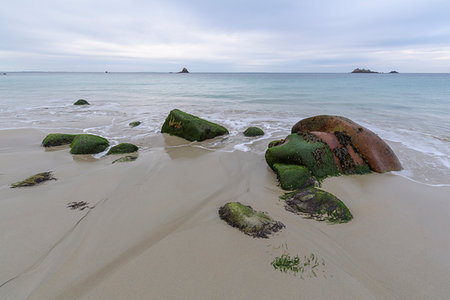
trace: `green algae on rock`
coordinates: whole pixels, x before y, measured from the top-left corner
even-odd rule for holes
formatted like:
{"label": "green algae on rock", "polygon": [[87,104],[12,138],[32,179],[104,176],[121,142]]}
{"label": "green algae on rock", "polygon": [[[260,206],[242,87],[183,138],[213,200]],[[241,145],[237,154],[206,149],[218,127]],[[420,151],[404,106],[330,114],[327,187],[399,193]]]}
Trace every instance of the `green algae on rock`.
{"label": "green algae on rock", "polygon": [[80,134],[75,137],[71,144],[71,149],[70,154],[94,154],[102,152],[108,148],[109,144],[108,140],[102,137],[94,135],[88,134]]}
{"label": "green algae on rock", "polygon": [[285,225],[280,222],[274,220],[264,213],[253,210],[250,206],[244,205],[238,202],[230,202],[219,208],[219,216],[230,225],[237,228],[244,233],[253,237],[268,238],[269,235],[282,229]]}
{"label": "green algae on rock", "polygon": [[132,127],[136,127],[140,125],[142,123],[140,121],[137,121],[129,123],[129,126]]}
{"label": "green algae on rock", "polygon": [[177,109],[173,109],[169,114],[164,123],[160,132],[181,137],[189,141],[201,141],[212,138],[229,133],[227,129],[217,124],[213,123],[192,115],[184,112]]}
{"label": "green algae on rock", "polygon": [[286,194],[280,197],[280,198],[284,200],[286,205],[286,210],[312,218],[321,221],[326,221],[333,224],[349,222],[353,217],[351,213],[344,203],[335,196],[325,191],[312,187]]}
{"label": "green algae on rock", "polygon": [[126,156],[122,157],[113,161],[112,164],[116,163],[117,162],[129,162],[134,161],[138,158],[135,156]]}
{"label": "green algae on rock", "polygon": [[42,142],[42,146],[45,147],[50,147],[64,145],[71,144],[76,135],[72,134],[52,133],[46,136]]}
{"label": "green algae on rock", "polygon": [[33,186],[48,180],[57,180],[53,176],[51,171],[47,172],[45,172],[39,173],[29,177],[22,181],[11,184],[10,188],[24,187]]}
{"label": "green algae on rock", "polygon": [[264,131],[261,129],[257,127],[249,127],[244,131],[244,135],[248,137],[252,137],[264,135]]}
{"label": "green algae on rock", "polygon": [[88,103],[89,102],[83,99],[81,99],[77,100],[74,104],[75,105],[91,105]]}
{"label": "green algae on rock", "polygon": [[313,186],[315,183],[315,181],[307,167],[293,164],[289,164],[275,163],[273,167],[278,176],[279,181],[282,189],[287,190],[295,190],[304,188],[309,186]]}
{"label": "green algae on rock", "polygon": [[274,163],[294,164],[306,166],[316,178],[320,180],[328,176],[335,176],[339,174],[339,170],[332,153],[329,147],[325,143],[311,139],[306,138],[302,135],[298,134],[290,134],[285,140],[279,141],[273,144],[271,143],[265,154],[265,159],[269,166],[274,169]]}
{"label": "green algae on rock", "polygon": [[136,145],[128,143],[122,143],[113,147],[108,151],[107,155],[113,154],[117,154],[132,153],[138,151],[138,147]]}

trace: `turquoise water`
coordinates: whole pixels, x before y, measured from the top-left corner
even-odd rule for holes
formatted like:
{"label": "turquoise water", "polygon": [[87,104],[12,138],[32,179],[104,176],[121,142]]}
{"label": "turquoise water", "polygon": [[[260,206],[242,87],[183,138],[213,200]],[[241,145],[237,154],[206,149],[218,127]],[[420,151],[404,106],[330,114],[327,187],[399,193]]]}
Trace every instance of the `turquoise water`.
{"label": "turquoise water", "polygon": [[[295,74],[273,73],[194,73],[188,74],[142,73],[10,73],[6,76],[0,76],[0,129],[21,128],[38,128],[48,132],[86,132],[103,135],[116,143],[135,138],[145,152],[153,146],[144,142],[150,137],[158,135],[165,118],[171,109],[178,108],[224,125],[231,131],[228,139],[218,139],[195,144],[195,146],[209,148],[219,151],[251,151],[264,154],[267,141],[285,137],[296,122],[304,118],[320,114],[331,114],[345,116],[367,127],[386,140],[398,155],[405,169],[397,174],[419,182],[435,185],[450,184],[450,74]],[[262,127],[267,133],[263,138],[251,139],[243,137],[241,133],[250,125]],[[88,107],[76,107],[71,104],[79,98],[87,99],[92,105]],[[141,126],[130,129],[128,123],[137,120],[144,122]]]}

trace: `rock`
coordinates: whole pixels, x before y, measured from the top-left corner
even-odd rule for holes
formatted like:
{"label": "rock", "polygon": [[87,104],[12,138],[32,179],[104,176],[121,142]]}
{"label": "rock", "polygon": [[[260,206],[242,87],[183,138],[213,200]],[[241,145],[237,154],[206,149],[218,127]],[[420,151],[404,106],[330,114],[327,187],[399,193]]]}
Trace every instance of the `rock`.
{"label": "rock", "polygon": [[88,103],[89,102],[83,99],[81,99],[77,100],[74,104],[75,105],[91,105]]}
{"label": "rock", "polygon": [[391,74],[396,74],[400,73],[394,70],[389,72]]}
{"label": "rock", "polygon": [[351,213],[344,203],[332,194],[316,188],[311,187],[302,190],[286,194],[281,197],[285,202],[286,206],[286,210],[312,218],[321,221],[327,221],[330,223],[345,223],[350,221],[353,217]]}
{"label": "rock", "polygon": [[183,68],[182,71],[178,72],[179,73],[189,73],[189,71],[185,68]]}
{"label": "rock", "polygon": [[300,165],[306,166],[315,177],[320,180],[328,176],[335,176],[339,174],[339,169],[333,157],[333,155],[329,147],[314,135],[304,133],[306,134],[291,134],[286,139],[269,144],[270,148],[268,148],[265,154],[266,163],[275,171],[274,164],[278,163]]}
{"label": "rock", "polygon": [[138,147],[136,145],[128,143],[122,143],[110,148],[110,149],[107,154],[107,155],[116,154],[132,153],[138,151]]}
{"label": "rock", "polygon": [[264,131],[261,129],[257,127],[249,127],[244,131],[244,135],[248,137],[252,137],[264,135]]}
{"label": "rock", "polygon": [[[374,171],[380,173],[391,171],[397,171],[403,169],[397,157],[390,147],[377,135],[368,129],[344,117],[340,116],[321,115],[301,120],[293,126],[292,133],[303,132],[323,132],[334,133],[335,135],[346,136],[349,138],[356,151],[366,160],[370,168]],[[346,138],[342,138],[344,141]]]}
{"label": "rock", "polygon": [[76,135],[70,134],[55,133],[51,133],[46,136],[42,142],[42,146],[45,147],[50,147],[71,144]]}
{"label": "rock", "polygon": [[138,158],[135,156],[123,156],[125,157],[120,157],[122,158],[117,159],[112,162],[113,164],[117,162],[129,162],[134,161]]}
{"label": "rock", "polygon": [[357,68],[355,69],[350,73],[380,73],[378,72],[372,71],[369,69],[361,69]]}
{"label": "rock", "polygon": [[245,234],[255,237],[268,238],[269,235],[280,230],[285,226],[281,222],[275,221],[263,212],[258,212],[254,210],[249,206],[246,206],[238,202],[230,202],[219,208],[219,216],[230,225],[237,228]]}
{"label": "rock", "polygon": [[217,124],[210,122],[189,114],[181,111],[177,109],[175,109],[170,112],[163,125],[161,132],[170,134],[178,136],[190,141],[201,141],[212,138],[229,133],[227,129]]}
{"label": "rock", "polygon": [[304,188],[315,185],[315,181],[307,167],[298,165],[291,164],[287,164],[275,163],[273,167],[278,176],[279,181],[282,189],[287,190],[295,190]]}
{"label": "rock", "polygon": [[52,176],[52,172],[48,171],[50,172],[47,172],[39,173],[29,177],[22,181],[15,183],[10,186],[12,188],[22,187],[33,186],[48,180],[55,180],[57,179]]}
{"label": "rock", "polygon": [[129,126],[134,127],[138,126],[142,123],[140,121],[137,121],[129,123]]}
{"label": "rock", "polygon": [[99,136],[88,134],[80,134],[75,137],[71,144],[71,149],[70,154],[93,154],[102,152],[108,148],[109,144],[108,140]]}

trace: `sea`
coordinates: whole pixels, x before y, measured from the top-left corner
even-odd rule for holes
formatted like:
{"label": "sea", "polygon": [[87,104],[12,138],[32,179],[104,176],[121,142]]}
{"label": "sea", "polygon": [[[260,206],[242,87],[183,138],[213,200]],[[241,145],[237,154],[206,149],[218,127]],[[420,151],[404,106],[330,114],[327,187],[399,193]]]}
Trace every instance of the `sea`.
{"label": "sea", "polygon": [[[400,159],[404,169],[393,173],[423,184],[437,186],[450,185],[450,74],[379,74],[313,73],[191,73],[187,74],[169,73],[77,73],[13,72],[0,76],[0,130],[20,128],[36,128],[46,132],[82,132],[100,135],[109,139],[112,145],[138,137],[143,141],[149,141],[152,137],[160,135],[161,126],[170,111],[176,108],[225,126],[231,132],[227,137],[192,143],[192,146],[227,152],[240,151],[257,153],[263,155],[269,141],[286,137],[295,123],[304,118],[324,114],[344,116],[372,130],[388,143]],[[257,138],[247,138],[242,133],[248,126],[257,126],[265,130],[265,135]],[[73,106],[76,99],[86,99],[92,105],[86,106]],[[150,151],[154,146],[150,143],[140,143],[140,151]],[[133,121],[142,121],[140,126],[131,129],[128,124]]]}

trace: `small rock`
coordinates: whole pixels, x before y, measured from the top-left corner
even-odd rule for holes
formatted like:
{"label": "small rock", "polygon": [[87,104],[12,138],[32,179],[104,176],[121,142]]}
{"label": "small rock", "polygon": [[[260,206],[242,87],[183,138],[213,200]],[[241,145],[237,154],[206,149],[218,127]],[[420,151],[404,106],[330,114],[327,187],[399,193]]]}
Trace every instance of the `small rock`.
{"label": "small rock", "polygon": [[47,172],[39,173],[29,177],[22,181],[14,183],[9,187],[13,188],[22,187],[33,186],[49,180],[55,180],[57,179],[52,176],[52,171]]}
{"label": "small rock", "polygon": [[113,147],[108,151],[107,155],[116,154],[132,153],[138,151],[138,147],[136,145],[128,143],[122,143]]}
{"label": "small rock", "polygon": [[74,104],[75,105],[91,105],[88,103],[89,102],[83,99],[81,99],[77,100]]}
{"label": "small rock", "polygon": [[135,156],[126,156],[115,160],[112,162],[113,164],[117,162],[127,162],[134,161],[138,158]]}
{"label": "small rock", "polygon": [[71,144],[76,135],[72,134],[52,133],[46,136],[42,143],[43,148],[44,147],[50,147],[64,145]]}
{"label": "small rock", "polygon": [[248,137],[251,137],[264,135],[264,131],[261,129],[257,127],[249,127],[244,131],[244,135]]}
{"label": "small rock", "polygon": [[88,134],[80,134],[75,137],[71,144],[71,149],[70,154],[94,154],[99,153],[104,151],[108,148],[109,144],[108,140],[102,137],[94,135]]}
{"label": "small rock", "polygon": [[129,126],[134,127],[136,127],[140,125],[142,123],[140,121],[137,121],[129,123]]}

